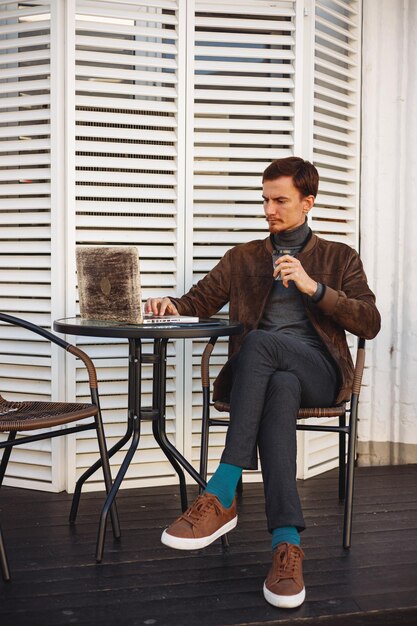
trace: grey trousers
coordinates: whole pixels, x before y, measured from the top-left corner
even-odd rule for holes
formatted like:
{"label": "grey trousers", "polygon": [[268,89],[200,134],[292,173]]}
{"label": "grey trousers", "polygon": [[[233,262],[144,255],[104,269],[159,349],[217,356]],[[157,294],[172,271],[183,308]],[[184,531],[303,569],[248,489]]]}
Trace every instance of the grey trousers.
{"label": "grey trousers", "polygon": [[303,406],[309,407],[330,406],[334,403],[338,388],[338,378],[336,366],[327,352],[311,347],[295,336],[280,332],[276,333],[262,330],[254,330],[247,335],[234,365],[234,375],[230,403],[230,422],[221,461],[247,469],[257,469],[257,448],[259,448],[265,495],[267,523],[269,531],[282,526],[296,526],[300,531],[306,528],[296,485],[296,421],[299,408]]}

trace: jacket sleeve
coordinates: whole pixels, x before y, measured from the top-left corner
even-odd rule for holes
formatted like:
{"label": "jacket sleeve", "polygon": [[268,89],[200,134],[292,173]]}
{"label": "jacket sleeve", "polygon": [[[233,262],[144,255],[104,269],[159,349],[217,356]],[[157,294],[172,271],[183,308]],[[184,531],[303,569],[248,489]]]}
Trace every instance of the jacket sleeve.
{"label": "jacket sleeve", "polygon": [[325,294],[317,305],[322,312],[347,331],[366,339],[373,339],[380,330],[381,318],[375,303],[375,296],[369,287],[362,263],[358,254],[353,249],[343,273],[341,290],[336,290],[326,285]]}
{"label": "jacket sleeve", "polygon": [[219,311],[230,299],[231,271],[231,260],[232,252],[230,249],[209,273],[180,298],[169,297],[175,305],[181,315],[196,315],[200,317],[210,317]]}

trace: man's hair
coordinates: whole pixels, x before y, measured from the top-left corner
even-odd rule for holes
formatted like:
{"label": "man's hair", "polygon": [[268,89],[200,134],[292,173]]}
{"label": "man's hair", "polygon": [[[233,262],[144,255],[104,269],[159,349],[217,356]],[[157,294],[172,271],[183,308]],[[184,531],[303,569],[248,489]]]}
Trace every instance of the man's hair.
{"label": "man's hair", "polygon": [[275,160],[264,170],[262,182],[274,180],[283,176],[292,176],[293,183],[303,197],[311,195],[317,197],[319,178],[317,170],[313,164],[298,157],[288,157]]}

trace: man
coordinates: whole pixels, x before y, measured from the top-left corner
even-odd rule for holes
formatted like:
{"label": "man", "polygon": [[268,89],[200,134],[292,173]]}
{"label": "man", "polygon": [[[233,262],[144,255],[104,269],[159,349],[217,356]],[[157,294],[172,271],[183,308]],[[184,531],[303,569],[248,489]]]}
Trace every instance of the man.
{"label": "man", "polygon": [[243,469],[256,469],[259,449],[265,493],[268,528],[272,536],[272,565],[263,587],[264,598],[270,603],[281,608],[292,608],[300,605],[306,597],[302,571],[303,552],[300,547],[300,533],[305,527],[296,485],[296,420],[300,406],[329,406],[350,398],[353,375],[353,365],[346,341],[345,330],[370,340],[379,332],[380,316],[357,253],[345,244],[330,242],[313,235],[307,223],[307,215],[313,206],[318,189],[318,172],[312,164],[296,156],[272,162],[263,174],[264,210],[270,233],[266,240],[256,240],[235,247],[228,251],[216,266],[183,297],[149,299],[145,308],[156,314],[186,314],[208,317],[219,311],[226,302],[230,302],[230,318],[244,323],[244,333],[230,339],[229,360],[214,384],[214,399],[230,399],[230,424],[220,465],[208,483],[206,490],[189,509],[164,531],[161,539],[164,544],[179,549],[195,549],[204,547],[235,527],[237,522],[235,491]]}

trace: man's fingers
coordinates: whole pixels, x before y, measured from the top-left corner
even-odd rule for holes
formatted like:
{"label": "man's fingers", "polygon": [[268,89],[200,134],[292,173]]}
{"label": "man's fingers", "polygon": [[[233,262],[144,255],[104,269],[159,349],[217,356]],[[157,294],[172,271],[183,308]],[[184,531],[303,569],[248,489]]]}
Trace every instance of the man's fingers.
{"label": "man's fingers", "polygon": [[146,301],[145,308],[145,312],[149,314],[159,315],[161,306],[162,300],[161,298],[150,298]]}
{"label": "man's fingers", "polygon": [[145,308],[145,313],[157,315],[171,314],[174,315],[178,314],[176,307],[172,303],[169,298],[150,298],[146,301]]}
{"label": "man's fingers", "polygon": [[297,270],[289,267],[287,268],[283,268],[281,271],[281,276],[284,287],[288,288],[290,279],[291,280],[296,281],[297,279]]}
{"label": "man's fingers", "polygon": [[148,298],[148,300],[146,301],[144,309],[146,314],[151,314],[153,311],[153,306],[152,304],[153,300],[152,298]]}
{"label": "man's fingers", "polygon": [[170,302],[167,298],[163,298],[160,303],[159,310],[159,315],[163,315],[169,312],[169,306]]}

